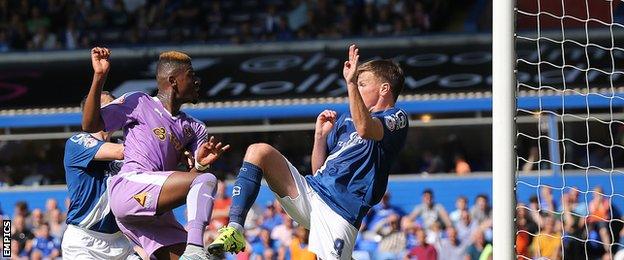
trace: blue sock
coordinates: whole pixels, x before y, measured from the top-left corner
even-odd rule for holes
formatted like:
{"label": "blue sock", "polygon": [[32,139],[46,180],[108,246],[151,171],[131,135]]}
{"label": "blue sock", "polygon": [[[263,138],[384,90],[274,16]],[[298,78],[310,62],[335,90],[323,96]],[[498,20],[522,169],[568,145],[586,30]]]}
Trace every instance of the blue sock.
{"label": "blue sock", "polygon": [[263,173],[261,168],[251,163],[245,161],[243,163],[236,181],[233,188],[232,200],[232,204],[230,208],[229,219],[230,223],[235,223],[243,227],[248,212],[253,205],[258,195],[261,184]]}

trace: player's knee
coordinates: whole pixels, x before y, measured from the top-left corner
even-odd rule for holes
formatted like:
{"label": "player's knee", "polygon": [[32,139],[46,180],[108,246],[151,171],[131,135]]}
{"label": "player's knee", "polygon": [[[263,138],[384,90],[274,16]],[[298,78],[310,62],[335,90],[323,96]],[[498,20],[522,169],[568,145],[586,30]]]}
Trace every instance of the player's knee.
{"label": "player's knee", "polygon": [[265,143],[254,143],[247,148],[247,151],[245,156],[245,160],[259,160],[264,158],[271,154],[275,149],[270,145]]}
{"label": "player's knee", "polygon": [[215,188],[217,184],[217,180],[216,178],[213,174],[209,173],[204,173],[195,177],[195,178],[191,184],[191,187],[198,185],[206,184],[208,187]]}

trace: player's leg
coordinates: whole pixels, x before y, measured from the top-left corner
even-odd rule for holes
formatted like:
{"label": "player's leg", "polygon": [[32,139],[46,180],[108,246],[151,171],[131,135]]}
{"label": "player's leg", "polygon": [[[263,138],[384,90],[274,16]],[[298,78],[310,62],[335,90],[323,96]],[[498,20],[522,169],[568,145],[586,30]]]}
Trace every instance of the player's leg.
{"label": "player's leg", "polygon": [[185,250],[186,248],[186,244],[184,243],[177,243],[179,244],[170,245],[165,247],[161,247],[152,254],[157,258],[155,259],[162,260],[162,259],[169,260],[178,260]]}
{"label": "player's leg", "polygon": [[352,259],[352,255],[354,248],[358,230],[351,224],[333,210],[314,192],[310,199],[311,206],[314,210],[311,212],[310,221],[309,245],[309,250],[316,254],[318,258],[327,260],[332,259],[348,260]]}
{"label": "player's leg", "polygon": [[243,233],[243,226],[248,212],[254,203],[259,191],[262,178],[264,177],[272,191],[281,198],[295,198],[299,197],[298,189],[292,173],[293,168],[279,151],[267,144],[260,143],[249,146],[244,157],[244,161],[240,169],[239,174],[235,182],[229,216],[230,220],[229,226],[221,230],[219,235],[212,244],[208,247],[208,251],[213,254],[219,254],[224,251],[237,252],[243,249],[245,244]]}
{"label": "player's leg", "polygon": [[[203,246],[203,235],[204,229],[210,220],[215,193],[216,193],[217,183],[215,176],[209,173],[200,174],[184,172],[173,172],[164,183],[158,199],[157,208],[157,214],[170,211],[186,202],[187,208],[187,228],[188,232],[187,239],[187,245],[184,255],[205,255],[202,250]],[[179,248],[174,246],[172,249]]]}
{"label": "player's leg", "polygon": [[244,161],[242,165],[235,183],[229,215],[230,223],[238,224],[242,228],[248,212],[254,202],[259,192],[261,181],[263,177],[273,192],[282,197],[288,196],[294,198],[298,196],[297,188],[291,175],[290,168],[287,161],[281,153],[270,145],[262,143],[257,143],[249,146],[244,157]]}
{"label": "player's leg", "polygon": [[[188,248],[200,253],[203,242],[203,229],[209,220],[216,184],[216,178],[210,173],[201,174],[182,172],[152,172],[148,173],[124,173],[113,177],[109,188],[111,196],[111,208],[117,219],[123,232],[144,249],[148,255],[165,250],[179,257],[183,252],[177,244],[183,242],[189,243]],[[187,218],[189,222],[188,234],[171,215],[171,210],[185,203],[188,203]],[[155,217],[151,226],[141,225],[141,220],[143,216]],[[133,233],[149,234],[154,233],[153,239],[144,241],[139,238],[149,236],[138,236]],[[156,220],[159,224],[159,229],[166,230],[170,233],[158,233],[153,224]]]}

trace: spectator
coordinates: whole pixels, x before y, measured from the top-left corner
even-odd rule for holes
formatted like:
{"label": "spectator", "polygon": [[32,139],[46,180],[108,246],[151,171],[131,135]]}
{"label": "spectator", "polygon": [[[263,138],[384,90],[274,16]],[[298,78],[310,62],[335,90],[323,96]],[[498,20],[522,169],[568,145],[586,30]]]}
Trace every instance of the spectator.
{"label": "spectator", "polygon": [[[28,207],[28,204],[24,201],[19,201],[15,203],[14,210],[14,218],[17,218],[15,217],[20,216],[26,219],[30,214]],[[29,222],[28,220],[27,218],[27,222]]]}
{"label": "spectator", "polygon": [[557,207],[556,201],[555,203],[552,193],[552,190],[550,186],[545,185],[541,187],[540,192],[540,200],[541,210],[547,210],[553,213],[556,211]]}
{"label": "spectator", "polygon": [[[584,256],[586,253],[586,249],[590,249],[587,255],[592,255],[595,250],[591,250],[591,246],[586,248],[584,242],[587,238],[587,234],[585,216],[587,215],[577,215],[572,211],[574,208],[574,199],[570,196],[565,196],[564,194],[562,203],[563,211],[564,230],[566,237],[563,238],[564,254],[566,257],[571,256]],[[565,195],[574,195],[572,192]]]}
{"label": "spectator", "polygon": [[30,33],[35,33],[39,31],[43,28],[49,28],[51,24],[50,23],[50,19],[46,16],[42,16],[41,13],[40,9],[36,6],[34,6],[31,10],[31,14],[29,19],[26,24],[28,29]]}
{"label": "spectator", "polygon": [[384,260],[389,259],[399,259],[406,247],[406,234],[401,230],[400,225],[400,216],[396,214],[392,214],[383,220],[379,221],[373,229],[377,234],[381,236],[381,240],[378,247],[377,251],[377,255],[376,259]]}
{"label": "spectator", "polygon": [[[578,215],[583,216],[587,215],[588,211],[586,203],[579,203],[579,189],[576,187],[571,187],[569,191],[570,192],[565,193],[562,199],[562,203],[559,209],[560,213],[561,212],[567,211],[565,210],[571,211]],[[566,202],[568,203],[564,205],[565,201]],[[564,208],[567,207],[569,208]]]}
{"label": "spectator", "polygon": [[423,159],[424,163],[423,167],[421,171],[425,173],[437,173],[446,171],[442,157],[437,154],[434,155],[431,151],[426,150],[423,154]]}
{"label": "spectator", "polygon": [[425,229],[429,229],[435,222],[442,223],[447,227],[452,225],[448,216],[447,212],[441,204],[434,203],[433,192],[430,188],[423,191],[421,198],[421,204],[417,205],[413,210],[406,218],[409,221],[413,221],[417,218],[421,218]]}
{"label": "spectator", "polygon": [[[49,33],[48,29],[44,27],[38,29],[37,33],[33,37],[30,43],[30,48],[34,50],[51,50],[56,49],[60,47],[60,45],[55,34]],[[31,183],[48,184],[49,181],[46,179],[44,175],[40,174],[34,174],[30,176],[33,180],[26,182],[25,180],[25,185]]]}
{"label": "spectator", "polygon": [[263,215],[263,222],[262,227],[271,230],[282,223],[282,218],[281,214],[278,213],[278,209],[276,208],[281,208],[278,201],[276,199],[274,203],[268,203]]}
{"label": "spectator", "polygon": [[471,167],[470,166],[463,155],[459,154],[454,155],[455,167],[455,173],[460,176],[468,175],[471,171]]}
{"label": "spectator", "polygon": [[589,205],[589,210],[590,214],[586,220],[590,227],[597,231],[604,248],[605,254],[609,254],[611,250],[610,220],[611,216],[611,205],[610,200],[605,197],[602,187],[598,186],[593,189],[593,198]]}
{"label": "spectator", "polygon": [[43,213],[40,209],[37,208],[33,210],[31,214],[31,219],[30,228],[33,229],[38,229],[39,226],[46,223],[45,222],[45,221]]}
{"label": "spectator", "polygon": [[26,220],[23,216],[18,214],[14,216],[12,222],[11,244],[12,256],[23,257],[28,256],[28,254],[31,250],[32,246],[32,240],[31,240],[34,236],[26,226]]}
{"label": "spectator", "polygon": [[282,224],[279,225],[274,228],[271,232],[271,238],[275,240],[276,241],[278,241],[280,246],[287,246],[285,247],[290,246],[293,235],[294,229],[293,220],[287,215],[282,215],[283,221],[282,219]]}
{"label": "spectator", "polygon": [[374,227],[378,222],[386,218],[391,215],[395,214],[399,216],[403,216],[404,214],[403,210],[396,206],[391,204],[390,200],[391,196],[389,192],[386,192],[382,198],[379,204],[372,207],[369,211],[363,222],[361,230],[366,230],[370,227]]}
{"label": "spectator", "polygon": [[439,259],[463,259],[467,251],[467,247],[470,245],[469,241],[460,241],[457,235],[457,231],[454,227],[450,226],[446,230],[448,238],[441,240],[436,246],[439,253]]}
{"label": "spectator", "polygon": [[50,215],[54,209],[55,210],[58,209],[58,202],[56,199],[52,198],[47,198],[45,206],[44,221],[49,221],[50,219]]}
{"label": "spectator", "polygon": [[262,228],[258,236],[251,242],[252,250],[252,256],[260,257],[262,259],[273,259],[273,257],[277,255],[277,248],[275,244],[273,239],[271,239],[269,229]]}
{"label": "spectator", "polygon": [[518,256],[523,256],[530,259],[529,247],[531,243],[532,238],[532,234],[536,234],[538,229],[536,224],[531,216],[527,211],[526,206],[522,204],[518,204],[516,210],[516,223],[518,231],[516,237],[516,252]]}
{"label": "spectator", "polygon": [[310,260],[316,260],[316,255],[308,250],[308,245],[309,231],[302,226],[298,226],[295,233],[291,241],[290,247],[291,259]]}
{"label": "spectator", "polygon": [[406,255],[405,259],[418,260],[437,260],[438,258],[437,251],[435,247],[427,243],[425,231],[421,229],[416,229],[416,237],[418,245],[410,249],[409,253]]}
{"label": "spectator", "polygon": [[460,220],[462,211],[464,210],[468,210],[468,201],[467,197],[463,196],[461,196],[456,199],[456,204],[455,202],[456,209],[452,212],[449,215],[449,217],[452,222],[452,223],[456,225]]}
{"label": "spectator", "polygon": [[490,208],[488,196],[484,194],[481,194],[476,197],[475,202],[473,206],[470,211],[471,215],[471,218],[478,223],[482,223],[486,219],[491,217],[491,208]]}
{"label": "spectator", "polygon": [[42,223],[37,229],[35,239],[34,237],[32,247],[31,258],[36,260],[41,259],[54,259],[60,256],[60,240],[50,236],[49,227],[46,223]]}
{"label": "spectator", "polygon": [[[10,51],[10,42],[8,37],[8,33],[4,29],[0,29],[0,53],[2,53]],[[11,184],[8,181],[8,176],[2,176],[4,177],[0,177],[0,187]]]}
{"label": "spectator", "polygon": [[471,218],[470,213],[466,210],[462,210],[460,220],[455,226],[455,227],[457,231],[459,240],[462,241],[468,241],[472,237],[474,232],[478,230],[478,225],[475,220],[474,222]]}
{"label": "spectator", "polygon": [[522,171],[524,172],[528,172],[537,169],[539,164],[539,151],[537,146],[532,146],[529,150],[528,156],[527,156],[523,166],[522,167]]}
{"label": "spectator", "polygon": [[481,256],[484,251],[485,247],[489,244],[485,239],[485,237],[483,231],[479,230],[478,230],[474,233],[472,243],[467,249],[465,260],[477,260],[481,259]]}
{"label": "spectator", "polygon": [[50,234],[55,238],[61,241],[64,233],[67,227],[67,225],[65,222],[61,212],[59,209],[52,209],[49,213],[48,223],[49,223]]}
{"label": "spectator", "polygon": [[541,226],[540,231],[534,239],[531,245],[532,256],[536,258],[545,257],[549,259],[559,259],[560,251],[561,239],[561,235],[555,232],[555,228],[556,222],[552,216],[547,215],[542,217],[543,221],[543,225]]}

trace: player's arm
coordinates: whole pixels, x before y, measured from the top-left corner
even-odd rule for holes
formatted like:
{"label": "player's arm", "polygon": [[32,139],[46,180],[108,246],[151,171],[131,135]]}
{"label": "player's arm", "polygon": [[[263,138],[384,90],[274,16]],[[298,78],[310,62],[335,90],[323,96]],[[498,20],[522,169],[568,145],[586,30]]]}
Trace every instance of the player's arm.
{"label": "player's arm", "polygon": [[124,148],[123,144],[120,144],[107,142],[100,146],[93,159],[95,161],[104,161],[123,160],[124,156],[123,151],[124,153]]}
{"label": "player's arm", "polygon": [[315,174],[325,161],[327,157],[327,137],[333,128],[336,121],[336,112],[331,110],[324,110],[317,118],[315,128],[314,143],[311,157],[311,161],[312,173]]}
{"label": "player's arm", "polygon": [[351,116],[357,132],[360,137],[367,139],[372,139],[378,141],[382,139],[384,134],[382,122],[379,119],[371,117],[371,113],[366,107],[358,88],[355,75],[357,71],[358,59],[359,59],[358,48],[354,45],[349,46],[349,57],[347,61],[345,61],[343,69],[343,75],[347,84],[349,103],[349,108],[351,112]]}
{"label": "player's arm", "polygon": [[204,172],[210,168],[210,165],[220,158],[220,156],[230,148],[230,144],[224,146],[222,142],[217,142],[213,135],[209,140],[202,143],[197,149],[195,153],[196,154],[195,167],[190,171],[199,173]]}
{"label": "player's arm", "polygon": [[100,99],[102,88],[106,80],[110,68],[110,64],[108,60],[110,56],[110,50],[104,48],[96,47],[91,50],[91,59],[94,72],[92,83],[85,102],[82,120],[82,129],[87,132],[97,132],[104,129],[104,122],[101,116],[100,111],[101,104],[100,103]]}

